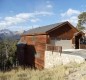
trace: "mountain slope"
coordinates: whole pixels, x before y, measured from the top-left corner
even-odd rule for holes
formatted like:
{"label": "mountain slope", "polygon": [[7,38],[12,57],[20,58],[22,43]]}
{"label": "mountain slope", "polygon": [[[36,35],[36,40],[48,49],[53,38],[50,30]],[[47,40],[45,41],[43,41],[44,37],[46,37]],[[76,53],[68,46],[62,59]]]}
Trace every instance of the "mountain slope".
{"label": "mountain slope", "polygon": [[20,39],[20,35],[24,32],[22,31],[18,32],[20,31],[11,31],[7,29],[2,29],[4,30],[0,30],[0,40],[3,39],[7,38],[10,39],[15,39],[19,40]]}

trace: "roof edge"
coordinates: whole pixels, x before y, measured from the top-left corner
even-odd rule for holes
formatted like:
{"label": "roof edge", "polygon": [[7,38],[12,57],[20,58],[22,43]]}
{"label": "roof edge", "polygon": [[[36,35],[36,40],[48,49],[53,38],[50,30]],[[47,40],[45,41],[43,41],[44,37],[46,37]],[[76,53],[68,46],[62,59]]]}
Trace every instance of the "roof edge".
{"label": "roof edge", "polygon": [[64,22],[57,27],[57,26],[54,28],[46,32],[48,34],[50,32],[55,30],[56,29],[57,29],[62,26],[66,24],[70,25],[70,27],[75,28],[73,29],[77,29],[75,30],[79,32],[80,31],[71,24],[67,21],[66,21]]}
{"label": "roof edge", "polygon": [[23,34],[20,36],[31,36],[42,35],[47,35],[47,33],[38,33],[40,34],[34,33],[36,34]]}
{"label": "roof edge", "polygon": [[69,22],[67,21],[66,21],[61,24],[59,24],[58,28],[57,26],[48,31],[46,31],[47,34],[55,30],[56,29],[57,29],[67,23]]}

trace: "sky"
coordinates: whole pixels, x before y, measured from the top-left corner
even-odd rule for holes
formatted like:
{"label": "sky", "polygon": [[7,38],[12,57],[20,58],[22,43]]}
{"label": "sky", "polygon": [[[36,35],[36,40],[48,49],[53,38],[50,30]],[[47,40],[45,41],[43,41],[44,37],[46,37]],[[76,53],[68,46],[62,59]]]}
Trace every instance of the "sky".
{"label": "sky", "polygon": [[28,30],[36,27],[40,27],[46,25],[57,23],[65,21],[69,21],[72,25],[76,26],[78,21],[78,15],[83,12],[86,11],[86,0],[0,0],[0,30],[4,29],[8,29],[13,31]]}

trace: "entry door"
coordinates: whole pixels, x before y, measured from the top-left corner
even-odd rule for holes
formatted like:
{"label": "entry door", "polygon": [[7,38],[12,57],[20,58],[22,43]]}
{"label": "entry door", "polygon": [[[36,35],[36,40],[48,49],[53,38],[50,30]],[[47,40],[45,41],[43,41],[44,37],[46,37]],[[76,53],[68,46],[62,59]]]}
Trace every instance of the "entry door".
{"label": "entry door", "polygon": [[75,49],[79,49],[79,40],[78,36],[75,36]]}

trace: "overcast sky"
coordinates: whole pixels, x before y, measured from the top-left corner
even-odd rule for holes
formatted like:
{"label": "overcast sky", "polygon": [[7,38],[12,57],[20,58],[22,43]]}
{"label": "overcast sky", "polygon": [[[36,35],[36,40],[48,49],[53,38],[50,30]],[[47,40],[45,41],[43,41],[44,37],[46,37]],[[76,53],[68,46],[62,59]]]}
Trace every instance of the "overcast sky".
{"label": "overcast sky", "polygon": [[17,30],[17,31],[20,30],[28,30],[28,29],[37,27],[50,24],[66,21],[72,22],[71,23],[75,26],[76,26],[78,18],[77,17],[81,12],[86,11],[86,0],[0,0],[0,30],[3,29],[9,29],[14,31]]}

